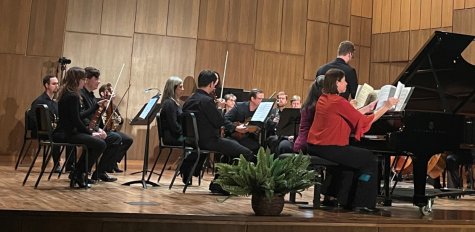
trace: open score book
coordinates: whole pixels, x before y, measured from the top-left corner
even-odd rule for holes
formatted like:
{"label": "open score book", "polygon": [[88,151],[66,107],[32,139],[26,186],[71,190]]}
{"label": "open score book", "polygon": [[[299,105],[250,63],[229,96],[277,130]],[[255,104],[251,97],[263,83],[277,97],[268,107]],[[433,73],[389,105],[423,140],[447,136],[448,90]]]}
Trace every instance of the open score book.
{"label": "open score book", "polygon": [[404,87],[406,86],[399,81],[397,87],[391,85],[387,85],[383,86],[380,90],[374,90],[370,85],[366,84],[358,86],[356,95],[355,99],[358,103],[354,106],[357,110],[367,105],[376,100],[378,100],[375,110],[377,110],[383,106],[389,98],[393,97],[399,99],[398,104],[394,106],[389,110],[394,111],[403,111],[408,102],[409,99],[412,94],[414,87]]}

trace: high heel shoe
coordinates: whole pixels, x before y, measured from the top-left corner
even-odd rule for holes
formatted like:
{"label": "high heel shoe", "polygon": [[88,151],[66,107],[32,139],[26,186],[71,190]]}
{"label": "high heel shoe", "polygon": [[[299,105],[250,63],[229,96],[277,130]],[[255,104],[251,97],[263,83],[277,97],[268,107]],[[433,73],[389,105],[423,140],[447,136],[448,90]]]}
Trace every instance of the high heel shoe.
{"label": "high heel shoe", "polygon": [[93,186],[87,182],[87,178],[85,174],[80,172],[79,173],[75,174],[71,181],[70,187],[75,187],[76,183],[80,188],[90,188]]}

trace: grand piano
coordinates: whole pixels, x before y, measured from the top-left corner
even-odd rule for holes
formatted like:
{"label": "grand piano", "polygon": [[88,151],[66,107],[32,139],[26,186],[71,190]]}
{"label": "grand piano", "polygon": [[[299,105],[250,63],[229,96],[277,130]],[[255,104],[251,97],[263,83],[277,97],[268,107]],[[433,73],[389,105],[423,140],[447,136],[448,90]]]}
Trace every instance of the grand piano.
{"label": "grand piano", "polygon": [[388,112],[373,124],[372,128],[366,133],[361,142],[351,142],[352,145],[367,148],[384,157],[385,205],[391,205],[391,199],[389,188],[390,156],[401,155],[411,156],[413,163],[414,190],[409,190],[414,205],[419,207],[421,213],[427,215],[431,213],[434,200],[436,196],[459,195],[467,194],[471,191],[457,191],[459,192],[435,190],[430,192],[426,190],[427,163],[432,156],[447,151],[455,151],[459,149],[464,136],[464,126],[466,115],[473,115],[475,111],[475,66],[465,61],[461,54],[473,40],[475,36],[436,31],[393,83],[396,86],[399,80],[408,87],[415,87],[404,112]]}

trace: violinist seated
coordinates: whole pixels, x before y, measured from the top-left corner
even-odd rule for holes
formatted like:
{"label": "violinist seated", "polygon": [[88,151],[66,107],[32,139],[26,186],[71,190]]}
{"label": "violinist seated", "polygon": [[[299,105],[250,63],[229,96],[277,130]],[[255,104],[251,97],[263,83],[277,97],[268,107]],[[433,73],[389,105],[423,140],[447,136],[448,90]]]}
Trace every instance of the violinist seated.
{"label": "violinist seated", "polygon": [[[36,139],[37,133],[36,120],[36,116],[35,109],[38,104],[43,104],[47,105],[52,115],[51,116],[53,127],[54,130],[57,119],[58,111],[58,104],[54,96],[57,92],[59,88],[59,83],[57,77],[50,75],[46,75],[43,79],[43,86],[45,90],[41,95],[32,102],[29,113],[28,112],[29,127],[31,127],[27,129],[31,130],[31,137]],[[53,151],[53,162],[56,163],[60,158],[61,153],[60,152],[60,147],[55,147]],[[54,170],[55,174],[61,172],[61,167],[59,163]]]}
{"label": "violinist seated", "polygon": [[[86,75],[86,80],[84,86],[80,92],[83,101],[81,107],[81,118],[86,125],[88,125],[98,132],[103,133],[101,115],[98,115],[100,106],[107,105],[107,100],[102,100],[98,102],[94,95],[93,91],[97,89],[100,83],[100,70],[90,67],[85,67]],[[112,182],[117,181],[117,178],[109,177],[106,171],[112,169],[116,161],[116,155],[118,152],[120,146],[122,146],[122,139],[119,134],[111,131],[105,131],[107,136],[103,139],[107,145],[107,147],[103,153],[99,163],[97,166],[95,171],[92,176],[92,180],[101,180],[107,182]],[[92,118],[99,116],[96,121]]]}
{"label": "violinist seated", "polygon": [[101,127],[106,131],[110,131],[114,132],[121,137],[122,142],[117,151],[115,158],[115,162],[106,169],[106,172],[113,173],[113,172],[122,173],[124,170],[119,169],[118,165],[126,155],[127,151],[131,146],[133,142],[133,138],[125,133],[118,131],[118,127],[124,123],[124,119],[122,118],[117,106],[113,102],[115,99],[115,94],[113,94],[112,87],[110,83],[106,84],[107,85],[102,85],[99,89],[100,99],[95,99],[98,101],[111,99],[111,103],[109,105],[110,108],[107,108],[104,113],[105,117],[102,117],[102,122],[108,124]]}
{"label": "violinist seated", "polygon": [[[274,148],[273,152],[271,149],[271,153],[277,154],[274,156],[277,157],[281,154],[288,153],[293,153],[294,151],[294,142],[295,138],[294,137],[295,135],[284,136],[280,135],[279,137],[278,135],[278,141],[276,149],[274,144]],[[292,108],[300,109],[301,107],[300,100],[300,96],[296,95],[294,95],[291,100],[290,103],[291,101]]]}
{"label": "violinist seated", "polygon": [[183,138],[182,131],[181,122],[181,118],[182,110],[180,97],[182,96],[184,90],[183,85],[183,81],[178,77],[170,77],[167,81],[164,88],[162,96],[162,107],[160,112],[163,135],[161,135],[163,139],[163,143],[167,145],[180,146],[182,145]]}
{"label": "violinist seated", "polygon": [[224,115],[224,120],[225,134],[228,138],[236,140],[238,143],[252,151],[256,155],[260,146],[259,139],[259,135],[260,129],[263,129],[264,127],[263,123],[257,123],[251,126],[246,125],[247,121],[251,119],[260,103],[264,97],[264,92],[258,89],[251,89],[249,96],[249,101],[245,102],[238,102],[229,112]]}

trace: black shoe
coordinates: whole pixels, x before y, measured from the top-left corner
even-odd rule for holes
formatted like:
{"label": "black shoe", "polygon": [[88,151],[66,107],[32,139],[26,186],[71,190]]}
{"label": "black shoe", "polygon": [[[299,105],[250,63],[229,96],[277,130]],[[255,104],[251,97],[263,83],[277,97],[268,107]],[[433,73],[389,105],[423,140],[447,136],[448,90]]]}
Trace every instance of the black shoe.
{"label": "black shoe", "polygon": [[[186,183],[187,178],[188,180],[189,174],[190,176],[191,169],[188,164],[187,162],[183,162],[181,167],[180,168],[180,174],[182,178],[182,181],[185,185]],[[191,179],[189,184],[191,185]]]}
{"label": "black shoe", "polygon": [[326,197],[325,197],[321,204],[324,206],[333,207],[338,207],[338,203],[336,199],[331,200]]}
{"label": "black shoe", "polygon": [[87,176],[83,173],[78,172],[77,174],[73,174],[73,179],[71,181],[70,187],[75,187],[76,183],[80,188],[91,188],[92,186],[90,183],[86,184],[87,178]]}
{"label": "black shoe", "polygon": [[352,210],[356,212],[366,213],[370,213],[379,212],[380,210],[376,208],[360,207],[353,207],[353,209]]}
{"label": "black shoe", "polygon": [[107,173],[114,173],[114,170],[113,169],[109,169],[109,170],[104,171]]}
{"label": "black shoe", "polygon": [[61,173],[61,166],[58,164],[55,169],[54,172],[55,173]]}
{"label": "black shoe", "polygon": [[107,182],[113,182],[117,181],[117,178],[111,177],[108,176],[107,173],[103,172],[105,173],[99,173],[98,178],[95,171],[92,176],[93,181],[94,180],[98,180],[95,178],[97,178],[102,181]]}
{"label": "black shoe", "polygon": [[115,171],[117,173],[123,173],[124,171],[120,169],[119,168],[117,163],[116,163],[113,169],[113,171]]}
{"label": "black shoe", "polygon": [[224,196],[229,196],[230,194],[230,193],[222,189],[222,187],[218,184],[216,184],[212,182],[211,183],[209,187],[209,189],[211,192],[212,193],[222,194]]}
{"label": "black shoe", "polygon": [[89,179],[88,178],[87,183],[92,185],[97,184],[97,180]]}

